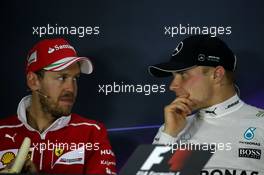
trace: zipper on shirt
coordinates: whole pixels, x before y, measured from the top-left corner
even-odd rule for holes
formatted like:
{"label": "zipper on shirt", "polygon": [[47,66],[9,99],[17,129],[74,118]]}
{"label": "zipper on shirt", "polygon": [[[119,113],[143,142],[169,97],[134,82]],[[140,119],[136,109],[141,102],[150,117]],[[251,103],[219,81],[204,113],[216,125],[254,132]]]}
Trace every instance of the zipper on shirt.
{"label": "zipper on shirt", "polygon": [[43,150],[41,148],[40,157],[40,167],[39,165],[40,169],[41,170],[42,170],[43,156]]}

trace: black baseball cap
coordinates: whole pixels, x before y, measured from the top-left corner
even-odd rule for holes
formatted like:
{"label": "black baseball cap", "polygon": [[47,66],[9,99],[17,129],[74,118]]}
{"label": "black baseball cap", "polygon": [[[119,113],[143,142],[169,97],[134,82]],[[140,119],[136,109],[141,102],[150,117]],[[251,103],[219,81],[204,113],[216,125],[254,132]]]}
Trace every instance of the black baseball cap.
{"label": "black baseball cap", "polygon": [[173,52],[170,61],[150,66],[148,68],[150,74],[156,77],[164,77],[171,76],[173,72],[177,72],[187,70],[195,66],[210,66],[214,67],[219,66],[223,66],[227,70],[234,72],[236,65],[236,58],[231,49],[220,39],[216,37],[213,37],[209,35],[192,35],[179,43]]}

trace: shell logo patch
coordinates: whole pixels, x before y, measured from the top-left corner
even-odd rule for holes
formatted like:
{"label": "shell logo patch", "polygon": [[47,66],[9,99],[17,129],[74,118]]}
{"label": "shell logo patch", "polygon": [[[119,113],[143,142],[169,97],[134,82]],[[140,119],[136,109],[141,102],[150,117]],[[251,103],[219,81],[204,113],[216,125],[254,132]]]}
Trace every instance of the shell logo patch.
{"label": "shell logo patch", "polygon": [[[0,151],[0,169],[1,169],[5,167],[10,163],[11,163],[13,159],[15,159],[16,156],[18,152],[18,149],[7,149],[9,150],[4,150]],[[32,148],[31,147],[27,156],[27,159],[33,160],[34,153],[34,149]]]}
{"label": "shell logo patch", "polygon": [[13,159],[15,159],[15,154],[12,152],[7,152],[3,154],[1,158],[1,160],[0,160],[3,165],[7,165],[12,162]]}

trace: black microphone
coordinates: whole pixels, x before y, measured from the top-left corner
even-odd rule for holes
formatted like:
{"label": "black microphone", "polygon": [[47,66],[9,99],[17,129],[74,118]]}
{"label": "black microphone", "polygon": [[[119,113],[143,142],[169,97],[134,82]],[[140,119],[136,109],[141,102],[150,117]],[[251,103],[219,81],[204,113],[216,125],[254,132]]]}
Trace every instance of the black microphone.
{"label": "black microphone", "polygon": [[42,96],[46,98],[48,98],[50,97],[44,94],[38,90],[36,90],[37,93]]}

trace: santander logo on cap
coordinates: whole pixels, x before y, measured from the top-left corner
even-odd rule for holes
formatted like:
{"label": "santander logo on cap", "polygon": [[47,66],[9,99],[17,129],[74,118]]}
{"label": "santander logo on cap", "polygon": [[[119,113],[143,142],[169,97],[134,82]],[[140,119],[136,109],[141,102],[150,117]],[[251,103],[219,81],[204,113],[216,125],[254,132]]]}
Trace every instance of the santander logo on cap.
{"label": "santander logo on cap", "polygon": [[54,52],[56,50],[54,48],[50,48],[49,46],[48,52],[49,54]]}
{"label": "santander logo on cap", "polygon": [[56,51],[63,49],[71,49],[75,52],[76,52],[75,49],[70,45],[66,44],[64,45],[56,45],[53,47],[49,47],[48,52],[50,54]]}

